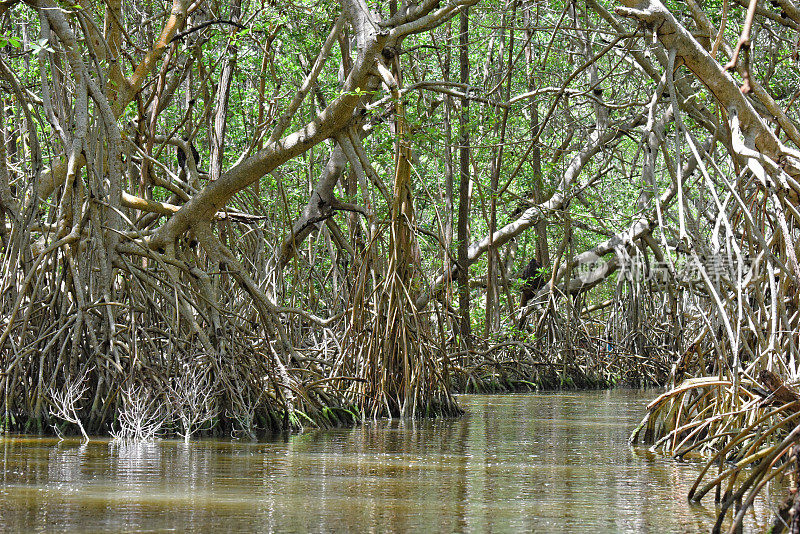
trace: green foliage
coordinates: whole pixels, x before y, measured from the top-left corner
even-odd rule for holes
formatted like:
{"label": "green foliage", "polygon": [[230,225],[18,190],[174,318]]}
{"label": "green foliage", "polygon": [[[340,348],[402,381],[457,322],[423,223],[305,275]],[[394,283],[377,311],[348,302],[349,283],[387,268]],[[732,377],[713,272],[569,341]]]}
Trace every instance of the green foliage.
{"label": "green foliage", "polygon": [[0,35],[0,48],[3,48],[9,45],[14,48],[21,48],[22,44],[20,39],[18,37],[5,35]]}

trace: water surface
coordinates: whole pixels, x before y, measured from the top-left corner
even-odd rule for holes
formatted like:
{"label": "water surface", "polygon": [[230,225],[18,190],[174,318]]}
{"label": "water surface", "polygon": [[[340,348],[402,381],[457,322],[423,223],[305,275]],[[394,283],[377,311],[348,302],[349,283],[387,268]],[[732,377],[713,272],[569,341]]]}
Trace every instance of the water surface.
{"label": "water surface", "polygon": [[[483,396],[471,395],[458,397],[467,414],[459,420],[373,423],[353,429],[315,431],[269,442],[165,440],[150,444],[126,445],[97,439],[90,442],[22,437],[0,437],[0,531],[163,532],[576,532],[708,532],[715,519],[713,496],[702,506],[690,506],[685,497],[700,464],[682,463],[627,446],[627,437],[643,415],[643,406],[656,395],[652,392],[614,391],[532,395]],[[748,520],[748,530],[762,531],[772,515],[763,499]]]}

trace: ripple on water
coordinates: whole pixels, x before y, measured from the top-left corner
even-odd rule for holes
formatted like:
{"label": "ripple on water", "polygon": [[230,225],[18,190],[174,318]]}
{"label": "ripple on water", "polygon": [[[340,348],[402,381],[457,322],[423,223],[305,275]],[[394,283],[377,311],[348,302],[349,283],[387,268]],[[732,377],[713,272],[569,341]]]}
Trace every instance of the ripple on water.
{"label": "ripple on water", "polygon": [[[458,396],[467,413],[460,419],[437,421],[377,421],[357,428],[310,432],[278,441],[257,443],[203,440],[187,444],[171,440],[135,445],[96,440],[89,443],[22,437],[0,437],[2,477],[0,484],[0,531],[179,531],[382,532],[427,531],[448,532],[706,532],[714,523],[714,506],[690,506],[684,498],[700,466],[628,448],[627,437],[654,393],[619,391],[529,395]],[[760,531],[771,517],[763,499],[748,526]]]}

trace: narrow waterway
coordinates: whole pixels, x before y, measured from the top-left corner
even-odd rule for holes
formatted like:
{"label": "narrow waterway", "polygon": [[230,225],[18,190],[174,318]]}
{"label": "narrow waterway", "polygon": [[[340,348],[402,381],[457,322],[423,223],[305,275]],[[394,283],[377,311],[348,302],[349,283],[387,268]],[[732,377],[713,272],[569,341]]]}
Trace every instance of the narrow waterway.
{"label": "narrow waterway", "polygon": [[[691,506],[684,497],[701,464],[679,462],[627,446],[627,438],[654,392],[614,391],[532,395],[460,396],[466,415],[459,420],[373,423],[353,429],[309,432],[270,442],[165,440],[149,444],[128,445],[96,439],[90,442],[22,437],[0,437],[0,531],[253,532],[708,532],[714,521],[713,495],[703,506]],[[772,515],[763,499],[748,520],[748,530],[762,531]]]}

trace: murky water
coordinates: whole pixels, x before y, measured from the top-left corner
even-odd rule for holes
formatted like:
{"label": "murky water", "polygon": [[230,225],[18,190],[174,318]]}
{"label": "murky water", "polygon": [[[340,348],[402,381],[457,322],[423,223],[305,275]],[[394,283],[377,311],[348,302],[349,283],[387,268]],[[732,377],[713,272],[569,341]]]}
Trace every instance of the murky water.
{"label": "murky water", "polygon": [[[463,396],[458,400],[468,413],[459,420],[427,422],[383,422],[345,430],[310,432],[274,442],[208,441],[195,442],[163,441],[151,444],[127,445],[98,440],[85,444],[70,439],[0,438],[0,531],[254,532],[708,532],[714,520],[713,496],[705,506],[690,506],[684,497],[700,465],[680,462],[628,448],[626,440],[654,393],[615,391],[539,395]],[[761,531],[770,518],[769,507],[762,502],[749,519],[749,530]]]}

